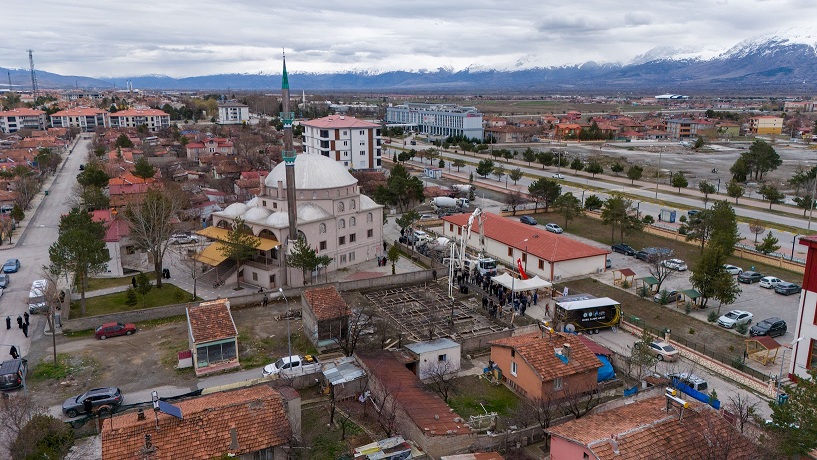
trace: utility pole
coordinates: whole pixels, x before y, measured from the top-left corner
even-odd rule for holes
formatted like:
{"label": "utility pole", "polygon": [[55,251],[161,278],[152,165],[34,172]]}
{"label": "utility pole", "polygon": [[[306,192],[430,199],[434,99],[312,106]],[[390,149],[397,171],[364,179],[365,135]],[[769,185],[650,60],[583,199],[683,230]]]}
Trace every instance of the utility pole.
{"label": "utility pole", "polygon": [[30,64],[30,68],[32,85],[32,92],[33,98],[36,103],[36,100],[38,89],[33,58],[33,50],[29,49],[28,51]]}

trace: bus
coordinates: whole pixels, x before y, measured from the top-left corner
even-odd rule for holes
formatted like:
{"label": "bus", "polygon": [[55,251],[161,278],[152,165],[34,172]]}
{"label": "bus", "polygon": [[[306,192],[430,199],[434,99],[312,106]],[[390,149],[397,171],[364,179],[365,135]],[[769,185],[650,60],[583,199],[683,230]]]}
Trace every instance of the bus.
{"label": "bus", "polygon": [[588,294],[581,295],[566,296],[557,300],[554,315],[554,321],[564,332],[575,332],[598,333],[600,329],[616,327],[621,323],[621,310],[620,303],[608,297],[598,298]]}

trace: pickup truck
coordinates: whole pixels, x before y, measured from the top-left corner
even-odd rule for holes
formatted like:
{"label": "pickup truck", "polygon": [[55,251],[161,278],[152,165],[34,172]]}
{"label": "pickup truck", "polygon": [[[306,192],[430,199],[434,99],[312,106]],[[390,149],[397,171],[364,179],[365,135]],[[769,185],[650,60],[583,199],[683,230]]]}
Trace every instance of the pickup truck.
{"label": "pickup truck", "polygon": [[316,357],[311,355],[299,356],[301,355],[292,355],[294,356],[282,357],[275,362],[268,365],[263,368],[262,375],[265,377],[274,375],[279,377],[288,378],[306,375],[319,372],[321,371],[321,365]]}

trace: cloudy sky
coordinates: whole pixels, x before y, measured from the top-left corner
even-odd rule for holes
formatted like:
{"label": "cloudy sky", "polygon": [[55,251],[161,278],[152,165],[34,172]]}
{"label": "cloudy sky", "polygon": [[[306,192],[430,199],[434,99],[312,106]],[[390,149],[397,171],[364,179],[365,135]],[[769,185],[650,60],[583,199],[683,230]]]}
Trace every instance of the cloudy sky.
{"label": "cloudy sky", "polygon": [[642,1],[602,0],[563,1],[543,0],[418,0],[401,2],[365,0],[286,2],[268,0],[144,0],[121,2],[108,0],[3,0],[0,10],[5,18],[0,46],[0,67],[28,68],[27,49],[33,49],[37,69],[51,72],[99,77],[161,74],[177,77],[223,73],[280,73],[282,48],[286,50],[290,72],[331,72],[372,69],[376,71],[479,67],[504,68],[574,64],[592,60],[599,62],[626,62],[656,47],[679,48],[711,55],[759,34],[807,29],[817,16],[817,0],[664,0]]}

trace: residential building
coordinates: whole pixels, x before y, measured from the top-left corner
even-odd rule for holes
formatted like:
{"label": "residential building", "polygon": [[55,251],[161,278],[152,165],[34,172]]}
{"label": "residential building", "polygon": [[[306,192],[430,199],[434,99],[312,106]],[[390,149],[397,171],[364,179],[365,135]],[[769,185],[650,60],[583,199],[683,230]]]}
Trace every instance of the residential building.
{"label": "residential building", "polygon": [[144,179],[136,176],[128,172],[119,177],[112,177],[108,183],[108,194],[110,198],[110,206],[116,208],[123,207],[130,203],[140,202],[151,187],[159,186],[157,180],[153,178]]}
{"label": "residential building", "polygon": [[218,124],[238,124],[247,123],[250,118],[248,105],[232,100],[233,101],[219,102],[218,105]]}
{"label": "residential building", "polygon": [[300,396],[290,388],[274,389],[266,384],[252,387],[213,393],[172,403],[181,413],[181,419],[160,411],[153,414],[151,409],[141,409],[114,416],[100,425],[101,435],[101,459],[106,460],[159,459],[199,459],[234,458],[238,460],[283,460],[287,458],[291,439],[300,437]]}
{"label": "residential building", "polygon": [[557,139],[578,139],[580,135],[582,130],[582,126],[578,124],[574,123],[559,123],[555,125],[556,132],[555,134]]}
{"label": "residential building", "polygon": [[390,125],[401,126],[415,130],[421,134],[445,138],[451,136],[460,136],[471,139],[484,140],[483,125],[483,115],[474,107],[463,107],[451,104],[404,103],[405,104],[386,107],[386,122]]}
{"label": "residential building", "polygon": [[228,156],[234,155],[234,145],[228,138],[213,138],[207,137],[201,140],[189,143],[185,145],[187,158],[192,161],[199,161],[200,157],[217,155]]}
{"label": "residential building", "polygon": [[122,110],[109,114],[110,126],[114,128],[122,128],[146,126],[149,131],[154,132],[164,128],[169,128],[170,124],[170,115],[161,110],[147,108],[145,109],[130,109]]}
{"label": "residential building", "polygon": [[145,271],[149,269],[147,254],[143,251],[137,249],[135,244],[130,237],[130,228],[127,222],[120,216],[115,208],[92,211],[92,221],[103,223],[106,229],[104,240],[110,259],[106,264],[104,276],[123,277],[125,270]]}
{"label": "residential building", "polygon": [[[563,234],[555,234],[536,227],[521,223],[517,220],[490,213],[482,213],[485,242],[485,252],[510,266],[522,265],[526,273],[531,277],[537,275],[549,281],[557,281],[563,278],[599,273],[605,269],[607,255],[610,251],[583,243]],[[469,218],[467,213],[443,217],[443,235],[453,240],[461,239]],[[479,223],[474,222],[466,245],[476,250],[480,249]]]}
{"label": "residential building", "polygon": [[689,401],[687,409],[663,395],[615,406],[603,412],[588,415],[550,428],[550,458],[557,460],[576,460],[591,459],[606,460],[668,458],[678,459],[701,458],[719,458],[739,460],[762,458],[760,448],[738,432],[736,428],[719,413],[707,405]]}
{"label": "residential building", "polygon": [[7,111],[0,111],[0,132],[7,134],[13,133],[22,129],[41,130],[46,130],[46,112],[39,110],[27,108],[18,108]]}
{"label": "residential building", "polygon": [[339,342],[349,337],[349,324],[351,311],[333,284],[328,286],[308,289],[303,292],[302,299],[302,308],[303,328],[308,340],[315,346],[319,348],[336,347]]}
{"label": "residential building", "polygon": [[802,285],[803,289],[799,302],[797,322],[793,329],[795,339],[803,337],[800,341],[795,343],[787,355],[791,357],[788,369],[788,377],[793,378],[809,378],[809,371],[817,368],[817,236],[804,236],[799,239],[800,244],[807,246],[808,250],[806,258],[806,265]]}
{"label": "residential building", "polygon": [[454,375],[461,369],[461,345],[458,343],[448,338],[437,338],[439,339],[408,344],[404,348],[413,356],[416,361],[415,371],[418,377],[422,380],[433,378],[443,378]]}
{"label": "residential building", "polygon": [[52,127],[59,128],[78,128],[84,132],[89,131],[95,131],[97,127],[103,128],[107,128],[111,127],[108,110],[89,107],[77,107],[56,112],[50,116],[50,122]]}
{"label": "residential building", "polygon": [[340,163],[347,169],[364,170],[381,169],[381,125],[352,117],[340,115],[331,115],[326,117],[303,122],[303,145],[304,153],[322,155]]}
{"label": "residential building", "polygon": [[757,116],[749,118],[749,131],[755,135],[778,135],[782,134],[783,124],[784,120],[782,117],[772,116]]}
{"label": "residential building", "polygon": [[530,333],[491,341],[491,360],[501,372],[501,378],[508,386],[532,400],[555,401],[571,397],[575,397],[598,390],[597,371],[603,364],[595,355],[576,335],[546,331]]}
{"label": "residential building", "polygon": [[238,333],[230,311],[230,304],[228,299],[219,299],[213,301],[203,302],[196,306],[190,306],[186,308],[188,327],[188,343],[193,355],[193,364],[197,376],[223,371],[240,367],[237,341]]}
{"label": "residential building", "polygon": [[789,101],[784,103],[784,112],[799,112],[803,113],[808,112],[814,112],[814,101]]}
{"label": "residential building", "polygon": [[672,140],[696,138],[705,129],[712,128],[713,124],[710,122],[689,119],[683,118],[685,119],[671,119],[666,121],[666,125],[667,137]]}

